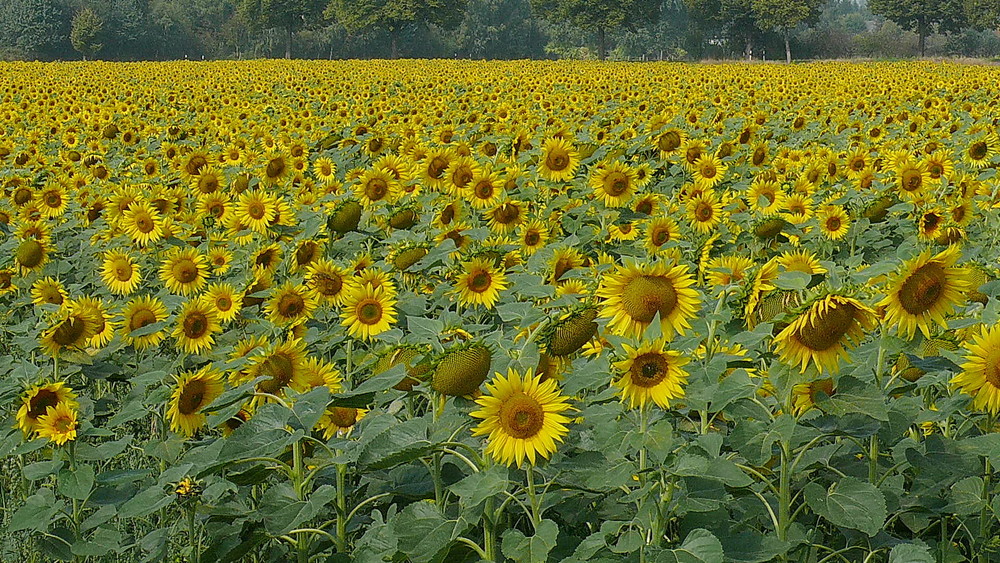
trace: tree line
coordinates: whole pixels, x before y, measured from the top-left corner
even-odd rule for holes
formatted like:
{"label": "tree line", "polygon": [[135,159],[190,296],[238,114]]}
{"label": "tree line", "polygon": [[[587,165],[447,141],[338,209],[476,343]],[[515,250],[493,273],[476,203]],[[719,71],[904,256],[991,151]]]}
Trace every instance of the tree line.
{"label": "tree line", "polygon": [[502,59],[537,58],[693,59],[714,58],[779,58],[899,57],[919,55],[1000,56],[1000,3],[995,0],[868,0],[751,0],[4,0],[0,5],[0,59],[69,59],[148,60],[283,57],[330,58],[452,57]]}

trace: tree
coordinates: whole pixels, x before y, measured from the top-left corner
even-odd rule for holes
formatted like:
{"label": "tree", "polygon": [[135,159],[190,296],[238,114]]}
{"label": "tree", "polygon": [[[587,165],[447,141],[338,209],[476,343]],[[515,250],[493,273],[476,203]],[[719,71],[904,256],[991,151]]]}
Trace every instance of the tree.
{"label": "tree", "polygon": [[607,44],[606,37],[607,31],[622,28],[630,30],[657,23],[660,16],[661,0],[531,0],[532,10],[539,17],[547,21],[555,23],[567,22],[583,30],[596,31],[598,38],[598,55],[601,60],[605,60],[607,53]]}
{"label": "tree", "polygon": [[941,33],[958,31],[966,25],[965,8],[960,0],[870,0],[869,7],[874,14],[880,15],[897,24],[904,30],[914,31],[918,34],[920,56],[925,56],[926,38],[931,33]]}
{"label": "tree", "polygon": [[702,27],[711,30],[717,30],[744,47],[744,57],[751,58],[753,53],[754,39],[762,33],[758,26],[752,10],[752,0],[685,0],[690,17]]}
{"label": "tree", "polygon": [[55,0],[4,0],[0,5],[0,46],[11,47],[21,56],[36,57],[44,53],[57,49],[60,43],[64,44],[66,37],[65,19],[60,4]]}
{"label": "tree", "polygon": [[755,19],[760,28],[778,31],[782,36],[784,41],[786,58],[787,63],[791,63],[790,36],[793,29],[810,18],[814,18],[818,15],[819,3],[815,0],[752,0],[752,7]]}
{"label": "tree", "polygon": [[240,8],[248,21],[258,28],[263,29],[279,28],[285,31],[285,58],[290,60],[292,53],[292,41],[295,31],[311,24],[322,16],[324,0],[241,0]]}
{"label": "tree", "polygon": [[104,46],[96,41],[102,32],[103,23],[97,14],[89,8],[85,8],[74,15],[71,26],[70,39],[74,49],[82,55],[84,60],[94,56]]}
{"label": "tree", "polygon": [[398,57],[398,41],[400,33],[409,26],[432,24],[445,29],[454,29],[463,21],[469,0],[332,0],[325,11],[326,15],[333,18],[351,34],[367,31],[382,30],[388,31],[391,45],[390,50],[392,59]]}

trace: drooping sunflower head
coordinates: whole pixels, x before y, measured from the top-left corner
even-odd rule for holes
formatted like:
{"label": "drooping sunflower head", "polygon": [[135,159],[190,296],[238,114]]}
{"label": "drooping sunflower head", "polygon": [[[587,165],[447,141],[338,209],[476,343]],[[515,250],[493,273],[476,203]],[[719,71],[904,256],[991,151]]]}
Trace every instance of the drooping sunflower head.
{"label": "drooping sunflower head", "polygon": [[872,330],[878,322],[877,314],[870,308],[854,298],[833,294],[829,294],[813,300],[805,306],[785,328],[774,339],[776,350],[783,361],[805,372],[811,361],[819,372],[838,372],[840,359],[848,359],[848,349],[852,348],[864,338],[866,331]]}
{"label": "drooping sunflower head", "polygon": [[963,302],[965,292],[970,288],[966,269],[955,266],[961,252],[958,247],[952,246],[932,257],[928,249],[918,256],[907,261],[887,285],[885,297],[878,304],[886,308],[885,320],[887,324],[895,326],[900,335],[911,339],[918,329],[929,339],[931,324],[946,325],[945,317]]}
{"label": "drooping sunflower head", "polygon": [[476,391],[488,375],[492,361],[492,352],[489,347],[479,341],[472,341],[454,346],[446,351],[435,360],[431,379],[431,385],[434,390],[444,395],[455,396],[461,396],[468,395]]}
{"label": "drooping sunflower head", "polygon": [[598,326],[595,321],[598,313],[596,306],[587,305],[571,311],[559,320],[549,323],[539,335],[538,340],[543,343],[545,351],[550,355],[556,357],[563,357],[571,355],[580,349],[597,334]]}

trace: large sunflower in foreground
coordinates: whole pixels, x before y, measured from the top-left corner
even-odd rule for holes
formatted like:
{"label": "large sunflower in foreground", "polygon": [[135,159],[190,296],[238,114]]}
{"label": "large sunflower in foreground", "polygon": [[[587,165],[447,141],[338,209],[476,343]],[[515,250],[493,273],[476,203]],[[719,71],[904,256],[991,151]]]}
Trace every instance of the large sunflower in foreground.
{"label": "large sunflower in foreground", "polygon": [[886,295],[877,305],[886,307],[885,320],[887,324],[896,326],[900,335],[912,338],[918,327],[925,337],[930,337],[930,326],[935,323],[945,327],[945,318],[964,298],[964,292],[969,289],[966,269],[954,266],[960,255],[960,248],[952,246],[932,257],[928,249],[918,256],[904,263],[900,271],[889,281]]}
{"label": "large sunflower in foreground", "polygon": [[170,429],[189,437],[205,424],[205,414],[201,411],[221,395],[224,389],[221,372],[212,368],[210,363],[195,372],[185,372],[178,377],[176,385],[170,399],[167,414],[170,419]]}
{"label": "large sunflower in foreground", "polygon": [[634,338],[639,338],[658,314],[662,332],[667,339],[675,333],[682,334],[691,326],[688,322],[698,311],[701,304],[696,290],[691,287],[695,281],[685,265],[668,266],[661,263],[653,265],[643,264],[629,264],[619,268],[604,277],[596,295],[602,299],[601,317],[611,318],[607,326],[613,333]]}
{"label": "large sunflower in foreground", "polygon": [[623,344],[627,357],[623,359],[613,365],[621,375],[612,383],[619,388],[622,401],[628,401],[631,408],[643,408],[651,401],[663,408],[669,408],[669,401],[683,397],[684,391],[683,387],[689,375],[682,367],[690,360],[678,351],[664,350],[666,340],[661,338],[654,341],[645,343],[636,348]]}
{"label": "large sunflower in foreground", "polygon": [[484,419],[473,431],[474,436],[489,436],[486,451],[493,459],[506,465],[521,465],[525,459],[533,466],[538,456],[547,459],[556,451],[556,441],[561,441],[568,432],[566,425],[570,420],[561,413],[571,408],[557,386],[554,378],[542,382],[539,376],[529,372],[522,375],[511,368],[506,377],[498,373],[492,383],[486,385],[488,394],[475,399],[481,408],[471,413],[473,417]]}
{"label": "large sunflower in foreground", "polygon": [[855,299],[835,294],[830,294],[813,301],[783,330],[776,336],[774,341],[777,352],[785,363],[798,367],[804,372],[811,361],[819,371],[837,372],[839,368],[839,359],[848,357],[848,348],[853,347],[864,337],[865,331],[873,329],[877,323],[877,317],[874,311]]}
{"label": "large sunflower in foreground", "polygon": [[953,388],[959,389],[968,395],[972,396],[972,407],[977,410],[985,410],[995,415],[1000,411],[1000,324],[984,330],[973,338],[973,342],[968,347],[969,354],[965,357],[967,361],[961,365],[963,371],[951,379],[950,383]]}
{"label": "large sunflower in foreground", "polygon": [[356,338],[367,340],[389,329],[392,323],[396,321],[395,299],[387,295],[383,287],[375,287],[365,284],[358,286],[352,287],[350,293],[345,296],[341,313],[343,325],[347,327],[350,335]]}

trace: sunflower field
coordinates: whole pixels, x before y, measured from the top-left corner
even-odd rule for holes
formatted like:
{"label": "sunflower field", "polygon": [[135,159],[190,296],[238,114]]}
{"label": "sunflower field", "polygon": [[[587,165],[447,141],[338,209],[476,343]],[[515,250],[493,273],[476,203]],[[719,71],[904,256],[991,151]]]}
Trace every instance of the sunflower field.
{"label": "sunflower field", "polygon": [[1000,560],[1000,261],[1000,68],[931,62],[791,65],[413,61],[259,62],[7,64],[0,66],[0,518],[0,561],[373,562],[540,561],[910,563]]}

